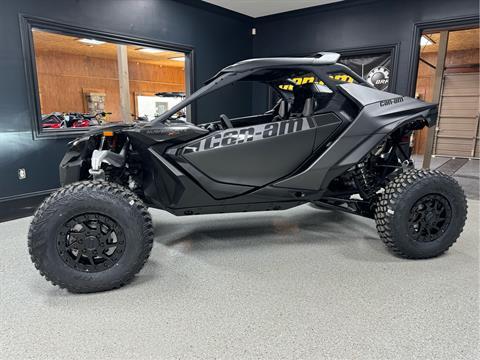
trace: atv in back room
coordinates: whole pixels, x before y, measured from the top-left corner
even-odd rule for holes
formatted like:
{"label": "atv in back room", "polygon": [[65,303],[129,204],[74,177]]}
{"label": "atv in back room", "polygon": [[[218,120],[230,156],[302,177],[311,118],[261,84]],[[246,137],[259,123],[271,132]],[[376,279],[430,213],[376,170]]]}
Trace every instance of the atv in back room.
{"label": "atv in back room", "polygon": [[[454,179],[437,171],[415,170],[410,159],[410,136],[412,131],[436,124],[437,106],[411,98],[377,90],[348,68],[338,63],[339,55],[334,53],[320,53],[314,57],[292,58],[267,58],[242,61],[223,69],[196,92],[151,122],[132,125],[123,124],[94,129],[72,142],[60,165],[61,188],[46,199],[36,212],[29,229],[28,244],[33,263],[48,280],[73,292],[93,292],[117,288],[129,282],[145,263],[151,251],[154,236],[151,217],[146,206],[165,210],[176,215],[185,215],[286,209],[310,202],[321,208],[335,209],[375,219],[380,237],[393,252],[402,257],[415,259],[435,257],[446,251],[459,237],[466,219],[467,206],[463,190]],[[269,85],[279,99],[267,113],[231,119],[222,114],[218,121],[198,126],[174,116],[198,99],[230,84],[245,81],[259,82]]]}

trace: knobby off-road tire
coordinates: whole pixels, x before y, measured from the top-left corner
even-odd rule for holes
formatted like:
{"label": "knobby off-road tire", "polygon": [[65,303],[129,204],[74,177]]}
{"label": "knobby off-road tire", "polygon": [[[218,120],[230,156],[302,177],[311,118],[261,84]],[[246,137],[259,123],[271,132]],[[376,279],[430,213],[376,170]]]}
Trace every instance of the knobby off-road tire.
{"label": "knobby off-road tire", "polygon": [[396,254],[404,258],[419,259],[435,257],[445,252],[457,240],[463,229],[467,214],[467,203],[463,190],[455,179],[438,171],[417,170],[413,169],[399,175],[386,186],[385,191],[379,198],[375,207],[374,217],[379,235],[388,248]]}
{"label": "knobby off-road tire", "polygon": [[48,197],[35,212],[28,234],[28,246],[32,261],[41,274],[49,281],[72,292],[81,293],[103,291],[118,288],[128,283],[140,271],[150,254],[153,242],[153,229],[151,217],[143,202],[134,194],[120,185],[103,181],[84,181],[65,186]]}

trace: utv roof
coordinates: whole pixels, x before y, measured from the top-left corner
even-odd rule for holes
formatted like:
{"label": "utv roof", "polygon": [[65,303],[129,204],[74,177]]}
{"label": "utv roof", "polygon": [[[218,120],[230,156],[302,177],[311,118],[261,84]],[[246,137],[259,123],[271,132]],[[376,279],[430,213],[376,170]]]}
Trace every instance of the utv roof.
{"label": "utv roof", "polygon": [[340,57],[340,54],[331,52],[320,52],[311,57],[283,57],[261,58],[257,58],[240,61],[221,70],[213,77],[206,82],[207,84],[222,75],[228,73],[239,73],[259,69],[294,66],[328,65],[332,65],[336,63]]}

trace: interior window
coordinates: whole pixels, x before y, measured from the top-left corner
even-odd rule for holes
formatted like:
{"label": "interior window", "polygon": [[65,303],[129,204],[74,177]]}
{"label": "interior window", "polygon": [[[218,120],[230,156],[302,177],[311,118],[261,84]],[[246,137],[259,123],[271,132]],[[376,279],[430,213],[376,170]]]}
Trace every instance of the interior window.
{"label": "interior window", "polygon": [[109,42],[89,37],[66,35],[35,28],[32,33],[41,117],[39,127],[41,131],[79,130],[109,122],[149,121],[172,107],[185,97],[185,54],[165,49]]}

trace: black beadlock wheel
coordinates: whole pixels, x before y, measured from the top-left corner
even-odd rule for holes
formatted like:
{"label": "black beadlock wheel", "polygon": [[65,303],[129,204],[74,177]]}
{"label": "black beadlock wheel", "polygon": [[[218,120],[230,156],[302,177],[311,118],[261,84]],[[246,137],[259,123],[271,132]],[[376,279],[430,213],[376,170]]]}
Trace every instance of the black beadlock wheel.
{"label": "black beadlock wheel", "polygon": [[48,197],[37,210],[31,223],[28,236],[28,246],[32,261],[43,276],[54,284],[73,292],[94,292],[108,290],[120,287],[128,283],[140,271],[150,254],[153,242],[153,228],[150,214],[141,200],[134,194],[120,185],[102,181],[84,181],[63,187]]}
{"label": "black beadlock wheel", "polygon": [[57,250],[60,256],[68,266],[80,271],[89,272],[96,272],[105,270],[115,265],[121,258],[125,250],[125,235],[121,227],[116,221],[105,215],[97,213],[88,213],[76,216],[66,222],[60,229],[57,239]]}
{"label": "black beadlock wheel", "polygon": [[467,203],[463,190],[455,179],[438,171],[417,170],[413,169],[400,174],[389,183],[377,201],[374,215],[379,235],[386,245],[396,254],[404,258],[418,259],[435,257],[445,252],[457,240],[463,229],[467,214]]}
{"label": "black beadlock wheel", "polygon": [[452,217],[452,212],[450,204],[444,196],[437,194],[429,194],[419,199],[413,206],[410,211],[410,215],[408,223],[408,233],[410,237],[416,241],[425,242],[435,241],[445,232],[450,224]]}

